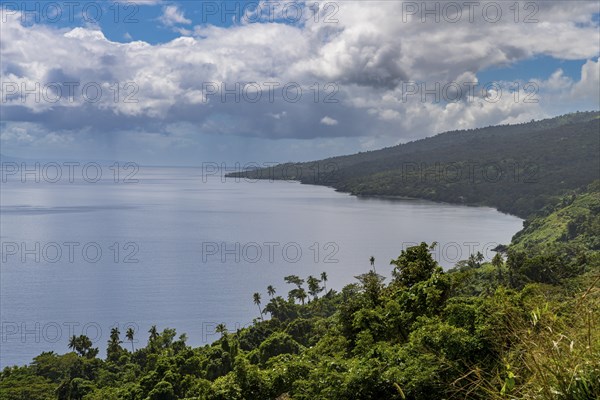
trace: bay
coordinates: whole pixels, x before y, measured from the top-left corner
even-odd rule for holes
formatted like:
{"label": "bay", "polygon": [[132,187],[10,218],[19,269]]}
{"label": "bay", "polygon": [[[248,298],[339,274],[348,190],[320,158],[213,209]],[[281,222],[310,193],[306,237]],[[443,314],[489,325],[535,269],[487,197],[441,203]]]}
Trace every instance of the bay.
{"label": "bay", "polygon": [[339,290],[370,268],[369,258],[374,255],[376,272],[389,277],[391,269],[389,261],[398,256],[403,248],[421,242],[439,242],[433,254],[445,269],[479,250],[489,259],[495,254],[490,250],[500,243],[506,244],[522,225],[522,220],[487,207],[472,207],[403,199],[358,198],[329,188],[282,181],[257,181],[225,179],[218,175],[204,176],[199,168],[140,167],[133,180],[106,178],[94,183],[81,179],[37,182],[14,179],[3,182],[0,194],[0,231],[2,258],[0,273],[0,318],[2,326],[0,345],[0,367],[26,364],[43,351],[67,352],[68,337],[85,333],[104,354],[111,327],[119,327],[122,335],[130,325],[136,332],[135,347],[145,345],[149,326],[156,324],[160,330],[168,326],[188,335],[188,343],[194,346],[209,343],[221,336],[214,331],[217,324],[224,323],[231,331],[250,324],[259,311],[252,301],[253,292],[261,292],[263,305],[268,302],[267,285],[274,285],[278,295],[286,296],[291,287],[286,287],[282,277],[292,274],[302,276],[328,274],[327,288]]}

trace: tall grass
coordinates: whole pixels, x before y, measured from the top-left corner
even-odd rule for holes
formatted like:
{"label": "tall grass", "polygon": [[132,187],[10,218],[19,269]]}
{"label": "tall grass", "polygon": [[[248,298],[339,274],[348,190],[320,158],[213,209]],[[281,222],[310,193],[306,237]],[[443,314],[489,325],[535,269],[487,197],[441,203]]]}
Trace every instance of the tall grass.
{"label": "tall grass", "polygon": [[490,360],[490,366],[472,366],[469,372],[454,382],[455,392],[452,398],[463,399],[483,399],[498,400],[502,399],[547,400],[600,400],[600,290],[598,286],[600,275],[587,280],[589,286],[577,295],[565,301],[561,301],[552,295],[538,296],[528,301],[530,313],[526,315],[509,306],[508,302],[501,301],[496,310],[503,321],[503,328],[496,331],[495,343],[505,343],[497,348],[498,360]]}

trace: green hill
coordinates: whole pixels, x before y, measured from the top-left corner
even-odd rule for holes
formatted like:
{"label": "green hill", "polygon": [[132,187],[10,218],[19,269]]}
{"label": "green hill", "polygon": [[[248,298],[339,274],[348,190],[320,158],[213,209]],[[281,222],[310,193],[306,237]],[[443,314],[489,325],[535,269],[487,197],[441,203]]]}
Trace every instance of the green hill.
{"label": "green hill", "polygon": [[436,201],[493,206],[499,210],[525,218],[532,213],[553,202],[566,192],[589,184],[600,176],[600,112],[582,112],[529,123],[448,132],[432,137],[384,149],[305,163],[288,163],[269,168],[228,175],[256,179],[294,179],[304,183],[330,186],[340,191],[367,196],[397,196],[421,198]]}
{"label": "green hill", "polygon": [[600,250],[600,182],[596,181],[581,193],[575,192],[562,198],[557,204],[546,207],[525,223],[525,228],[513,237],[512,249],[532,252],[563,245],[567,243],[572,246],[577,246],[591,250]]}

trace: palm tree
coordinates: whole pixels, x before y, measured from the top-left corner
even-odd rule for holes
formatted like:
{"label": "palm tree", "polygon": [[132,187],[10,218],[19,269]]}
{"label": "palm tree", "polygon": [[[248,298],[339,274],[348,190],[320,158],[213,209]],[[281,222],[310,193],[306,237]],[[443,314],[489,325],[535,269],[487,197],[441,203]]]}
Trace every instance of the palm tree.
{"label": "palm tree", "polygon": [[307,298],[307,294],[305,290],[303,288],[299,288],[297,294],[298,299],[300,299],[303,306],[305,303],[305,299]]}
{"label": "palm tree", "polygon": [[148,332],[150,335],[149,339],[152,341],[158,338],[159,335],[158,332],[156,325],[152,325],[149,331]]}
{"label": "palm tree", "polygon": [[97,355],[99,350],[96,348],[92,348],[93,342],[86,336],[81,334],[78,338],[74,335],[70,338],[68,346],[76,352],[80,357],[95,358]]}
{"label": "palm tree", "polygon": [[74,335],[69,339],[68,348],[70,349],[74,351],[75,351],[78,345],[78,338]]}
{"label": "palm tree", "polygon": [[481,263],[484,259],[484,257],[482,253],[478,251],[476,254],[471,254],[468,259],[467,263],[470,268],[477,268],[481,267]]}
{"label": "palm tree", "polygon": [[284,276],[284,281],[289,284],[293,284],[297,286],[300,289],[304,282],[304,280],[300,278],[296,275],[290,275],[285,277]]}
{"label": "palm tree", "polygon": [[375,257],[373,256],[371,256],[369,260],[372,267],[373,267],[373,271],[376,272],[375,267]]}
{"label": "palm tree", "polygon": [[120,345],[122,342],[120,339],[120,332],[117,326],[111,329],[109,338],[108,342],[107,353],[107,359],[113,361],[117,361],[122,354],[122,349]]}
{"label": "palm tree", "polygon": [[223,337],[227,331],[226,325],[223,323],[221,323],[217,325],[215,329],[216,332],[221,334],[221,337]]}
{"label": "palm tree", "polygon": [[152,325],[148,332],[150,334],[148,343],[150,347],[150,348],[154,349],[156,345],[157,340],[159,337],[158,329],[157,329],[156,325]]}
{"label": "palm tree", "polygon": [[267,293],[272,299],[276,292],[276,289],[271,285],[270,284],[267,288]]}
{"label": "palm tree", "polygon": [[[78,339],[79,346],[80,348],[76,350],[79,352],[81,356],[85,356],[90,358],[94,358],[93,357],[88,355],[94,351],[92,347],[93,344],[91,340],[85,335],[80,335]],[[93,355],[97,354],[97,350],[96,351]]]}
{"label": "palm tree", "polygon": [[109,339],[110,340],[116,343],[122,343],[119,341],[120,331],[118,327],[115,327],[111,329]]}
{"label": "palm tree", "polygon": [[318,293],[320,293],[323,289],[320,285],[320,280],[312,276],[307,277],[308,288],[309,294],[314,298],[312,299],[317,299]]}
{"label": "palm tree", "polygon": [[326,272],[322,272],[320,278],[321,276],[321,281],[322,281],[324,285],[324,289],[327,294],[327,292],[326,283],[328,279],[327,273]]}
{"label": "palm tree", "polygon": [[265,321],[264,320],[262,315],[262,311],[260,306],[261,302],[261,296],[259,292],[253,294],[253,298],[254,304],[256,304],[259,310],[261,320]]}
{"label": "palm tree", "polygon": [[485,259],[482,253],[478,251],[476,255],[476,259],[479,267],[481,266],[481,262]]}
{"label": "palm tree", "polygon": [[134,342],[134,336],[135,332],[133,328],[131,327],[129,327],[126,332],[126,337],[131,343],[132,348],[132,352],[134,352],[134,345],[133,340]]}

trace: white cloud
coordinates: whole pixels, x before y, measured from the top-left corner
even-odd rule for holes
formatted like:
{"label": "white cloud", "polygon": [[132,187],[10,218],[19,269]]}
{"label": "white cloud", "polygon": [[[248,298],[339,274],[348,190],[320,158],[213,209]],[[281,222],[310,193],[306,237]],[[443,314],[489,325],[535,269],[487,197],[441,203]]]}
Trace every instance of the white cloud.
{"label": "white cloud", "polygon": [[583,65],[581,73],[581,80],[574,85],[572,89],[572,96],[580,100],[584,99],[600,102],[600,59],[597,58],[596,61],[592,60],[589,60]]}
{"label": "white cloud", "polygon": [[328,126],[333,126],[338,125],[338,121],[335,119],[328,116],[324,116],[320,121],[321,124]]}
{"label": "white cloud", "polygon": [[160,19],[162,23],[166,26],[172,26],[180,24],[189,25],[192,21],[186,18],[181,10],[175,5],[169,5],[164,7],[163,8],[163,13]]}
{"label": "white cloud", "polygon": [[134,3],[140,6],[150,6],[158,4],[159,4],[164,1],[162,0],[131,0],[127,1],[130,3]]}
{"label": "white cloud", "polygon": [[552,74],[548,80],[544,82],[545,87],[550,90],[563,90],[569,87],[573,84],[573,80],[570,77],[564,76],[564,72],[562,69],[558,69]]}
{"label": "white cloud", "polygon": [[[336,12],[337,23],[325,23],[324,19],[332,10],[321,9],[318,20],[307,13],[301,24],[265,23],[244,23],[227,27],[204,25],[195,27],[176,5],[164,5],[161,21],[185,36],[166,43],[151,44],[140,41],[120,43],[110,41],[99,30],[83,27],[67,30],[45,25],[22,25],[18,14],[2,15],[2,81],[32,87],[37,83],[66,82],[99,83],[104,93],[97,103],[85,102],[80,93],[74,100],[63,95],[59,102],[37,101],[34,96],[26,96],[24,104],[19,96],[8,97],[2,116],[13,124],[28,124],[25,133],[31,129],[31,124],[59,135],[71,135],[81,131],[100,132],[96,137],[103,138],[125,131],[148,138],[158,145],[191,143],[173,134],[168,128],[179,121],[178,130],[188,129],[190,133],[250,136],[284,139],[331,138],[370,136],[361,143],[370,147],[421,137],[445,130],[530,120],[567,110],[566,105],[576,104],[582,108],[598,108],[599,65],[598,24],[591,19],[596,6],[587,2],[539,2],[538,23],[515,23],[507,3],[503,21],[487,23],[480,15],[471,24],[465,15],[460,23],[402,21],[402,4],[398,2],[342,2]],[[562,59],[588,59],[582,69],[581,79],[570,78],[561,70],[538,80],[540,102],[524,103],[505,93],[498,102],[489,102],[479,95],[453,103],[422,101],[418,95],[404,100],[401,81],[416,81],[431,85],[452,82],[477,82],[477,73],[488,68],[506,66],[536,56],[551,56]],[[262,100],[256,103],[224,101],[220,95],[206,96],[206,82],[226,83],[230,89],[237,83],[257,82],[264,85]],[[284,98],[280,87],[291,82],[302,84],[303,94],[301,101],[292,102]],[[264,82],[280,82],[271,102]],[[13,133],[2,138],[3,142],[28,139],[28,135]],[[323,102],[329,94],[337,103]],[[112,85],[120,82],[118,94]],[[30,135],[33,141],[43,135]],[[335,81],[336,87],[325,87]],[[521,99],[528,94],[520,91]]]}
{"label": "white cloud", "polygon": [[288,112],[284,111],[280,113],[268,113],[267,115],[271,117],[272,118],[279,120],[285,117],[287,113]]}

